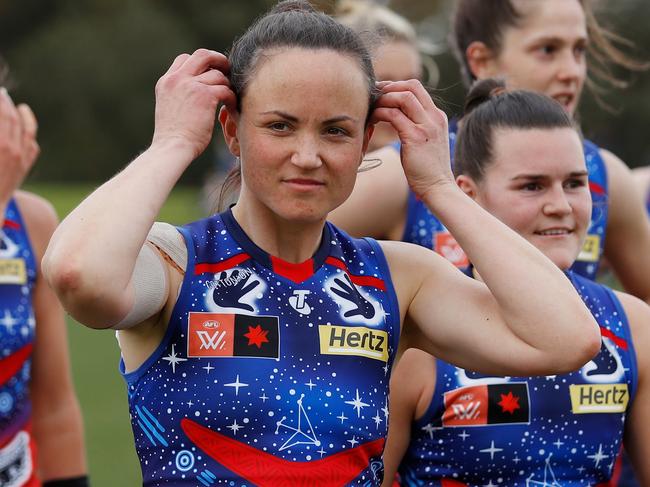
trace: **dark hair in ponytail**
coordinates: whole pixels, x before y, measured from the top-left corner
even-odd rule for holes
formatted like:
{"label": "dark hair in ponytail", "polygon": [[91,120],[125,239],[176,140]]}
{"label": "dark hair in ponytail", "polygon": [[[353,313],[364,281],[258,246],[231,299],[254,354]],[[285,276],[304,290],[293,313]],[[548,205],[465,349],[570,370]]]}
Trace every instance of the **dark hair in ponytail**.
{"label": "dark hair in ponytail", "polygon": [[453,168],[456,176],[463,174],[468,175],[477,182],[482,180],[487,165],[493,162],[493,134],[495,129],[544,129],[567,128],[576,129],[575,123],[559,103],[546,95],[534,92],[522,90],[506,91],[504,80],[486,79],[474,83],[466,98],[465,110],[456,139]]}
{"label": "dark hair in ponytail", "polygon": [[[379,91],[376,87],[371,55],[360,36],[348,27],[344,26],[326,14],[319,12],[306,0],[284,0],[254,22],[241,37],[235,41],[229,53],[230,69],[230,85],[237,97],[238,110],[241,110],[241,101],[265,51],[270,49],[281,48],[329,49],[351,57],[357,61],[367,80],[368,92],[368,118],[372,107],[379,95]],[[239,186],[241,180],[240,167],[238,163],[227,177],[222,188],[219,200],[219,209],[223,209],[223,205],[230,193]]]}

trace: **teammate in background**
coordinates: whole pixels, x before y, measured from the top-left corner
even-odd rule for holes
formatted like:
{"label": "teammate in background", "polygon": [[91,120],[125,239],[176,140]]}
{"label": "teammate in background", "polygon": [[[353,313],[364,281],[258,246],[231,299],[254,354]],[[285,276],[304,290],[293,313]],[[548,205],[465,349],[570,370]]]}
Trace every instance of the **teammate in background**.
{"label": "teammate in background", "polygon": [[[209,485],[217,479],[237,485],[309,485],[380,484],[387,413],[388,379],[398,343],[422,347],[454,363],[492,373],[546,373],[577,369],[597,352],[600,341],[597,325],[565,276],[536,249],[474,203],[455,184],[450,169],[446,118],[417,81],[375,84],[370,56],[358,35],[301,0],[282,2],[254,23],[232,47],[229,58],[207,49],[178,56],[157,84],[154,134],[151,146],[122,171],[87,198],[59,225],[44,259],[45,272],[67,309],[80,321],[93,328],[118,328],[136,445],[146,485]],[[404,169],[415,190],[457,235],[483,276],[485,284],[469,279],[431,251],[403,243],[353,239],[325,221],[329,211],[341,204],[351,192],[375,122],[392,122],[403,144]],[[157,213],[181,174],[210,142],[219,103],[219,118],[228,147],[240,160],[241,195],[233,209],[178,229],[154,223]],[[476,237],[477,226],[492,235],[492,242]],[[552,307],[557,318],[549,323],[545,313]]]}
{"label": "teammate in background", "polygon": [[[587,51],[594,49],[601,54],[593,59],[605,59],[630,68],[640,68],[610,44],[592,13],[590,0],[546,0],[542,2],[523,0],[458,0],[454,20],[453,43],[467,82],[490,77],[504,77],[508,88],[528,89],[546,94],[558,100],[570,115],[575,114],[587,76]],[[603,253],[626,290],[646,301],[650,300],[650,254],[644,250],[650,248],[650,226],[629,169],[613,154],[585,140],[585,154],[594,206],[591,225],[582,251],[573,267],[578,273],[594,279]],[[361,176],[351,198],[332,215],[332,221],[352,234],[409,241],[434,249],[460,267],[467,265],[467,258],[443,224],[417,199],[401,173],[398,152],[392,146],[368,156],[384,160],[382,166]],[[588,66],[598,75],[608,72],[593,62]]]}
{"label": "teammate in background", "polygon": [[37,122],[30,108],[22,103],[16,107],[0,79],[0,194],[0,356],[0,485],[7,486],[83,487],[87,484],[81,413],[74,392],[70,372],[66,328],[63,310],[55,295],[42,276],[40,262],[50,237],[57,224],[57,218],[50,204],[36,195],[18,190],[39,153],[36,140]]}
{"label": "teammate in background", "polygon": [[[558,485],[576,487],[585,485],[614,486],[620,474],[619,454],[623,441],[635,464],[641,485],[650,485],[650,466],[647,461],[650,450],[650,358],[647,353],[635,354],[635,348],[644,351],[650,347],[650,306],[629,294],[617,292],[568,271],[568,276],[599,323],[603,339],[600,353],[579,371],[554,376],[518,377],[487,376],[451,365],[420,350],[406,350],[391,377],[389,432],[385,454],[386,475],[384,485],[389,486],[398,468],[402,485],[464,486],[475,485]],[[478,81],[468,96],[467,109],[457,137],[454,164],[457,184],[464,192],[539,249],[561,269],[569,269],[579,252],[589,224],[591,203],[581,139],[571,119],[558,103],[535,92],[517,91],[506,92],[503,83],[492,80]],[[472,266],[467,273],[481,279]]]}
{"label": "teammate in background", "polygon": [[[337,4],[335,15],[336,19],[356,32],[363,38],[368,38],[368,44],[373,46],[371,51],[376,79],[380,81],[399,81],[413,79],[421,80],[426,73],[425,85],[436,85],[438,78],[438,71],[435,62],[427,56],[422,56],[421,52],[430,53],[435,51],[434,46],[420,40],[413,26],[408,20],[390,9],[371,0],[340,0]],[[397,133],[390,124],[381,122],[375,125],[373,134],[367,151],[374,151],[399,140]]]}

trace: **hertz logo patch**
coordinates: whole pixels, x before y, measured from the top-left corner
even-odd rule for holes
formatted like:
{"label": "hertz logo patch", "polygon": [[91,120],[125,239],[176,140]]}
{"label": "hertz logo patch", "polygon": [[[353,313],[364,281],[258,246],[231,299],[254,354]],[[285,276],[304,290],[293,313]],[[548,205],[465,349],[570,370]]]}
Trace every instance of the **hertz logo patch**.
{"label": "hertz logo patch", "polygon": [[600,236],[596,234],[589,234],[586,238],[583,245],[581,250],[576,260],[586,262],[596,262],[599,260],[600,250]]}
{"label": "hertz logo patch", "polygon": [[331,355],[349,355],[365,357],[386,362],[388,361],[388,333],[381,330],[377,330],[365,327],[355,327],[324,325],[319,325],[320,350],[322,354]]}
{"label": "hertz logo patch", "polygon": [[628,384],[597,384],[575,385],[570,385],[570,392],[573,414],[602,413],[616,413],[625,411],[629,401]]}
{"label": "hertz logo patch", "polygon": [[27,283],[27,278],[25,261],[22,259],[0,259],[0,284],[17,284],[21,285]]}

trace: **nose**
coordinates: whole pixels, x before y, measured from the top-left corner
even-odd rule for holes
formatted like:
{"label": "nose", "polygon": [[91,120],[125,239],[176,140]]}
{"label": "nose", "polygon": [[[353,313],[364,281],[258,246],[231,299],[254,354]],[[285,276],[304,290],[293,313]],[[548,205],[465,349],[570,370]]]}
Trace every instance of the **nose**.
{"label": "nose", "polygon": [[543,211],[546,216],[564,216],[572,213],[573,209],[565,191],[562,186],[558,185],[558,187],[554,187],[548,192],[543,205]]}
{"label": "nose", "polygon": [[561,81],[570,82],[577,82],[582,79],[585,75],[586,66],[584,56],[577,54],[570,49],[564,50],[560,59],[559,58],[558,77]]}
{"label": "nose", "polygon": [[291,163],[298,167],[306,170],[315,169],[322,165],[322,160],[320,156],[319,142],[315,138],[307,135],[298,138],[298,139],[291,156]]}

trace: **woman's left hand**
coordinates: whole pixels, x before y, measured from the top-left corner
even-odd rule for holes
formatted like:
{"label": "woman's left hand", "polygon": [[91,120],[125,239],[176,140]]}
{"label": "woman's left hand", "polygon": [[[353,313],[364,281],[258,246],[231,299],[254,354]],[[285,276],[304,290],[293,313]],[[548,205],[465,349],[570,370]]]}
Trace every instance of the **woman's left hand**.
{"label": "woman's left hand", "polygon": [[448,124],[446,114],[435,105],[430,96],[420,82],[416,80],[378,83],[378,87],[382,90],[382,94],[376,103],[371,119],[372,123],[382,121],[391,123],[398,133],[401,143],[401,161],[411,189],[421,198],[442,184],[455,184],[451,169],[448,136]]}

